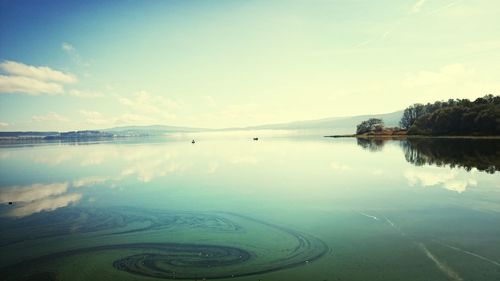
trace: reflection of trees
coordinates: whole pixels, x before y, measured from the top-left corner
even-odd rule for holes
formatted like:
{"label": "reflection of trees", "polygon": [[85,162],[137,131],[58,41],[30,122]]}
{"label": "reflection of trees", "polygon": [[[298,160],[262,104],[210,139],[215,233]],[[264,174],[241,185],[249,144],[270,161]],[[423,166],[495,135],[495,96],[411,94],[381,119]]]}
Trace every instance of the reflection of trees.
{"label": "reflection of trees", "polygon": [[377,152],[382,150],[386,142],[395,140],[399,141],[405,155],[407,161],[417,166],[432,165],[440,166],[461,167],[469,171],[473,168],[490,173],[494,173],[500,170],[500,140],[492,139],[460,139],[420,138],[410,138],[406,139],[388,138],[357,138],[357,144],[363,148],[372,152]]}
{"label": "reflection of trees", "polygon": [[357,138],[357,144],[363,148],[364,149],[374,152],[381,151],[383,148],[385,144],[389,139],[385,138]]}
{"label": "reflection of trees", "polygon": [[401,146],[404,151],[406,160],[411,163],[418,166],[429,165],[457,167],[461,167],[468,171],[473,168],[490,173],[494,173],[500,170],[500,140],[472,139],[449,139],[409,138],[400,142]]}

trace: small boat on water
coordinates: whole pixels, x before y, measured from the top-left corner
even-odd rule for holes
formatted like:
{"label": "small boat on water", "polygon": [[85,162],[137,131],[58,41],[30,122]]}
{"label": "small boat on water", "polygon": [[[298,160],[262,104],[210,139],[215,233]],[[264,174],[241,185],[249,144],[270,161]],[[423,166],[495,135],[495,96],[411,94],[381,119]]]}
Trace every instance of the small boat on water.
{"label": "small boat on water", "polygon": [[195,144],[195,140],[193,139],[191,143],[194,144]]}
{"label": "small boat on water", "polygon": [[259,138],[258,137],[254,137],[253,139],[254,141],[258,141]]}

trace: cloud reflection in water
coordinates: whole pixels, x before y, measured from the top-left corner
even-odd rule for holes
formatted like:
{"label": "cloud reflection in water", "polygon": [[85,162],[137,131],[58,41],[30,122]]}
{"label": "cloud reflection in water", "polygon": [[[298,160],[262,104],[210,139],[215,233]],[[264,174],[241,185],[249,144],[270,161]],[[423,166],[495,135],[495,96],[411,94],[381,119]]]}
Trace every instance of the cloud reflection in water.
{"label": "cloud reflection in water", "polygon": [[51,211],[61,207],[69,206],[69,204],[77,202],[81,199],[82,195],[77,193],[67,193],[68,189],[68,183],[59,183],[43,184],[37,183],[32,185],[22,186],[13,186],[0,189],[0,203],[4,203],[11,202],[16,203],[14,207],[6,213],[7,216],[22,217],[43,211]]}
{"label": "cloud reflection in water", "polygon": [[461,193],[465,191],[469,187],[477,186],[477,182],[473,175],[469,173],[464,175],[460,173],[456,170],[445,169],[437,167],[422,167],[420,168],[414,168],[406,170],[404,174],[405,177],[408,181],[409,185],[414,186],[419,185],[425,187],[440,186],[448,190],[454,191]]}

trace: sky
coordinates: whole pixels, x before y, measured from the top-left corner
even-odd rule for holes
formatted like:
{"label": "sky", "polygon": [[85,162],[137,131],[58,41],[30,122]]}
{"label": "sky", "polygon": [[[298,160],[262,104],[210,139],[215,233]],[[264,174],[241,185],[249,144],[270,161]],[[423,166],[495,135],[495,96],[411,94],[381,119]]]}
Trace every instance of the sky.
{"label": "sky", "polygon": [[387,113],[403,109],[411,104],[458,98],[474,99],[485,94],[500,94],[500,0],[419,0],[339,1],[333,0],[243,1],[237,0],[215,1],[50,1],[0,0],[0,131],[35,130],[71,130],[100,129],[119,126],[153,124],[213,128],[234,127],[352,115]]}

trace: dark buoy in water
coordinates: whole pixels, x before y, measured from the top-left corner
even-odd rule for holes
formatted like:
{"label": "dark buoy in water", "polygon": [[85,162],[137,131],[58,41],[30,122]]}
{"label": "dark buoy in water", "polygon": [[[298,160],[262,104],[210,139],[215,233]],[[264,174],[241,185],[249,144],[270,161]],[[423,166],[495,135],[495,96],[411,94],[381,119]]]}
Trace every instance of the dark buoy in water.
{"label": "dark buoy in water", "polygon": [[8,204],[11,205],[14,203],[10,201],[9,200]]}
{"label": "dark buoy in water", "polygon": [[191,143],[194,144],[195,142],[194,138]]}
{"label": "dark buoy in water", "polygon": [[254,141],[258,141],[259,138],[258,137],[254,137],[253,139]]}

